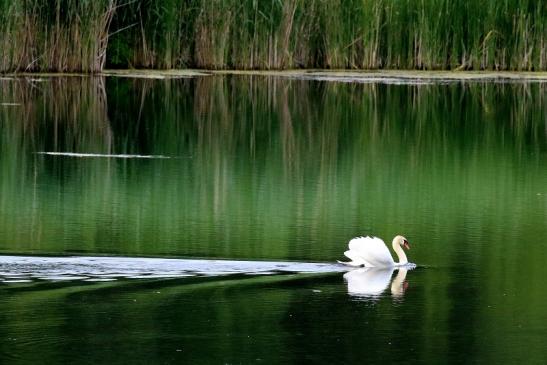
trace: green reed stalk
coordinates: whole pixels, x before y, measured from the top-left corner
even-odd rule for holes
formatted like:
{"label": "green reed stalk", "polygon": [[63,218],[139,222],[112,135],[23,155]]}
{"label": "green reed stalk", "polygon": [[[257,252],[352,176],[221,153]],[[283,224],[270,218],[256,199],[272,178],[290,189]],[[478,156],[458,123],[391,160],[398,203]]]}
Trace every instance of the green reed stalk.
{"label": "green reed stalk", "polygon": [[471,0],[454,1],[448,0],[96,0],[28,0],[24,1],[0,0],[0,71],[99,71],[105,67],[170,69],[187,67],[217,69],[272,69],[305,68],[508,70],[547,70],[547,2],[531,0],[487,0],[482,2]]}
{"label": "green reed stalk", "polygon": [[0,43],[1,47],[0,60],[0,71],[49,71],[64,72],[79,71],[96,72],[103,69],[106,61],[106,53],[110,23],[116,9],[116,0],[101,0],[95,1],[89,0],[73,1],[54,0],[47,2],[38,0],[18,1],[3,0],[0,4]]}

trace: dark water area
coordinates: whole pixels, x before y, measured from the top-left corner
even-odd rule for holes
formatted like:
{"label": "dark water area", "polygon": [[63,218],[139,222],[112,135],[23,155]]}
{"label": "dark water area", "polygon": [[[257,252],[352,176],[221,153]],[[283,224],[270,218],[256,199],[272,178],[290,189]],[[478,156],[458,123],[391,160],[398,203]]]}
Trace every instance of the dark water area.
{"label": "dark water area", "polygon": [[[221,272],[208,265],[197,275],[174,277],[118,277],[112,281],[87,281],[81,278],[46,277],[31,268],[0,263],[0,359],[10,363],[386,363],[402,361],[412,363],[547,363],[547,310],[544,284],[547,241],[547,102],[544,83],[457,82],[424,84],[347,83],[258,76],[208,76],[192,78],[155,80],[110,77],[18,78],[0,80],[0,254],[32,256],[159,257],[164,258],[209,259],[330,264],[342,259],[351,237],[376,234],[388,243],[398,233],[410,240],[409,260],[419,266],[415,270],[306,272]],[[68,269],[60,275],[83,274]]]}

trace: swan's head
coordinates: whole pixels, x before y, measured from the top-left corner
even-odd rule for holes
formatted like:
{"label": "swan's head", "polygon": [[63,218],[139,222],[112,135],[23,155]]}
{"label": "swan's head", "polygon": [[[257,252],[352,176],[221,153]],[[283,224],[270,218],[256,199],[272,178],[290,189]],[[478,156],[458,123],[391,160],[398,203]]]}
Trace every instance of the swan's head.
{"label": "swan's head", "polygon": [[393,242],[408,250],[410,250],[410,246],[408,241],[404,236],[398,235],[394,238]]}

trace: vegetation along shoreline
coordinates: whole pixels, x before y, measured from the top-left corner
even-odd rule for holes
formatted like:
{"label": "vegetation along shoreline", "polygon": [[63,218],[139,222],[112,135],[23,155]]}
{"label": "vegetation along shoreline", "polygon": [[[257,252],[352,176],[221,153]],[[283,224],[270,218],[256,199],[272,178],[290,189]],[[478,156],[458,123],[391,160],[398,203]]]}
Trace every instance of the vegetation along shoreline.
{"label": "vegetation along shoreline", "polygon": [[21,72],[74,72],[97,73],[107,69],[162,69],[256,70],[333,69],[369,70],[547,71],[547,3],[533,0],[475,1],[426,0],[418,2],[410,0],[261,0],[97,0],[93,1],[39,0],[16,1],[0,0],[0,73]]}

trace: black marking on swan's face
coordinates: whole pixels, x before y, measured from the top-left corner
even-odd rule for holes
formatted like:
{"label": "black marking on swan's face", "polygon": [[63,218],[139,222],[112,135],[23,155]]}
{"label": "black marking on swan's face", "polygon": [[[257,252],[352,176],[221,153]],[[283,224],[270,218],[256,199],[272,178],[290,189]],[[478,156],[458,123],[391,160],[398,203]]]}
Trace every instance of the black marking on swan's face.
{"label": "black marking on swan's face", "polygon": [[410,250],[410,246],[408,240],[405,240],[407,239],[403,237],[402,240],[402,245],[405,249]]}

